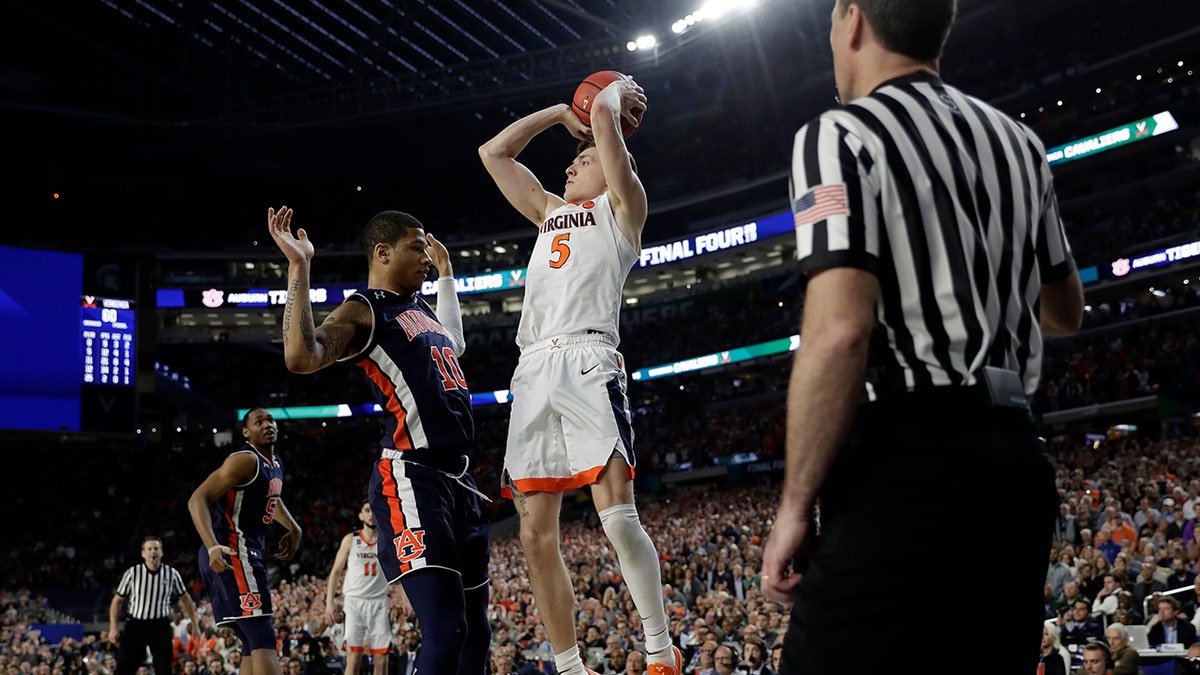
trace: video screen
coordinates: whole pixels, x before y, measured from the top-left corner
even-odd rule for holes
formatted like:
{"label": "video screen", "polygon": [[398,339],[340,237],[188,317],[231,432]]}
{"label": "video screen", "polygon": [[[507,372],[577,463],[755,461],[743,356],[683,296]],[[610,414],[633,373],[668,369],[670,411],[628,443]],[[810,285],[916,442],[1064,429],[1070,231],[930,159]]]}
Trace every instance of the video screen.
{"label": "video screen", "polygon": [[0,247],[0,317],[4,327],[0,336],[0,429],[60,431],[79,431],[81,417],[81,384],[84,361],[80,337],[80,300],[84,263],[82,255],[26,249]]}

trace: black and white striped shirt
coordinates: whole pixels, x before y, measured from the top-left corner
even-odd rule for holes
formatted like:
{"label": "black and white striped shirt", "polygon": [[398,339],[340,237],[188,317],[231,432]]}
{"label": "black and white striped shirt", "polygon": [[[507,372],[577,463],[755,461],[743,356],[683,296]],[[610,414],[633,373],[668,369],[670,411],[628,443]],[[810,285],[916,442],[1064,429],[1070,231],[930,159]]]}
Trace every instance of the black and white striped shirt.
{"label": "black and white striped shirt", "polygon": [[170,619],[173,614],[173,600],[186,592],[181,576],[174,568],[164,564],[155,572],[151,572],[143,562],[130,568],[124,574],[116,591],[117,595],[127,598],[129,618],[144,620],[155,619]]}
{"label": "black and white striped shirt", "polygon": [[1027,394],[1036,391],[1041,369],[1042,337],[1036,310],[1041,284],[1064,279],[1076,268],[1063,230],[1043,145],[1033,132],[990,106],[942,83],[936,76],[925,72],[893,79],[845,107],[826,112],[804,126],[795,137],[790,188],[800,269],[806,275],[828,267],[857,267],[877,275],[881,290],[868,360],[867,399],[930,387],[972,385],[985,365],[1020,372]]}

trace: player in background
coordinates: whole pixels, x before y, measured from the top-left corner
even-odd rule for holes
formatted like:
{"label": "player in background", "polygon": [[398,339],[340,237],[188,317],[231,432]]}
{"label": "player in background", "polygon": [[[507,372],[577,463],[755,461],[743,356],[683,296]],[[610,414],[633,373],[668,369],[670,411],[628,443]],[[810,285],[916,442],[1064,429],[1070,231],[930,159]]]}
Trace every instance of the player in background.
{"label": "player in background", "polygon": [[272,617],[272,601],[264,557],[269,526],[276,520],[288,530],[280,539],[275,558],[282,560],[290,559],[298,548],[302,537],[301,529],[281,498],[283,471],[275,450],[278,427],[273,415],[265,409],[255,408],[245,414],[242,432],[247,442],[227,457],[219,468],[212,472],[191,495],[188,506],[193,523],[203,542],[199,554],[200,573],[212,604],[213,617],[218,626],[230,626],[242,641],[243,660],[239,675],[282,675]]}
{"label": "player in background", "polygon": [[[491,637],[487,614],[490,522],[484,517],[483,497],[467,470],[475,431],[469,390],[458,361],[466,346],[452,268],[447,250],[411,215],[395,211],[377,213],[364,228],[363,238],[369,262],[367,285],[330,313],[319,327],[315,326],[309,294],[310,266],[315,250],[304,229],[291,232],[292,209],[268,212],[269,232],[289,262],[289,286],[283,321],[285,362],[291,372],[312,373],[341,360],[360,368],[374,397],[385,413],[381,455],[373,470],[367,496],[379,531],[378,564],[389,583],[400,581],[425,636],[415,664],[421,674],[478,675],[485,672]],[[438,269],[436,312],[419,295],[432,267]]]}
{"label": "player in background", "polygon": [[[587,672],[576,644],[573,589],[560,549],[559,518],[564,492],[589,486],[603,528],[617,552],[619,564],[644,625],[650,675],[678,674],[683,662],[669,635],[663,602],[659,559],[653,543],[643,528],[635,506],[632,482],[634,471],[633,436],[623,360],[616,348],[623,285],[640,254],[642,232],[647,215],[647,198],[620,129],[622,116],[637,125],[637,111],[646,109],[645,91],[627,76],[606,86],[592,103],[590,130],[565,104],[551,106],[514,122],[478,149],[483,164],[510,204],[540,229],[531,257],[517,340],[521,355],[510,385],[513,397],[505,462],[505,495],[513,494],[520,517],[520,534],[540,615],[555,651],[556,669],[560,675],[580,675]],[[567,169],[563,197],[550,193],[516,157],[536,135],[560,123],[580,142],[575,159]]]}
{"label": "player in background", "polygon": [[327,621],[331,624],[336,623],[335,589],[341,587],[345,617],[344,647],[347,653],[345,672],[349,675],[358,675],[367,643],[374,658],[373,675],[386,675],[391,634],[389,615],[387,580],[379,569],[377,553],[378,532],[369,502],[364,501],[358,514],[363,527],[344,536],[327,580],[325,611]]}

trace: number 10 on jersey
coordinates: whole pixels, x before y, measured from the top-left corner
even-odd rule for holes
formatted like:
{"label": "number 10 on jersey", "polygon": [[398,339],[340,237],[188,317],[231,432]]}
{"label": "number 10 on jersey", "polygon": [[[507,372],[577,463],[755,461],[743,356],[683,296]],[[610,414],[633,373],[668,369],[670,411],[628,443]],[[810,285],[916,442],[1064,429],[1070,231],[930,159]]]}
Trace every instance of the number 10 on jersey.
{"label": "number 10 on jersey", "polygon": [[465,378],[456,355],[451,348],[432,346],[431,351],[431,357],[436,364],[442,378],[443,390],[464,389],[468,388]]}

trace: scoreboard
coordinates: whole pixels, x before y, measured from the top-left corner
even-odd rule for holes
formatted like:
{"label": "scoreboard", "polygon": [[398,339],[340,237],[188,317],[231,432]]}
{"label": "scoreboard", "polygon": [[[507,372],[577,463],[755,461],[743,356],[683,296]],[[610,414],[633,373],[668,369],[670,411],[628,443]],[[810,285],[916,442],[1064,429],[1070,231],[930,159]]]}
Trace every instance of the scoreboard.
{"label": "scoreboard", "polygon": [[135,335],[136,324],[134,301],[85,295],[81,297],[80,316],[80,332],[82,355],[82,384],[89,385],[131,387],[135,384],[136,366]]}

